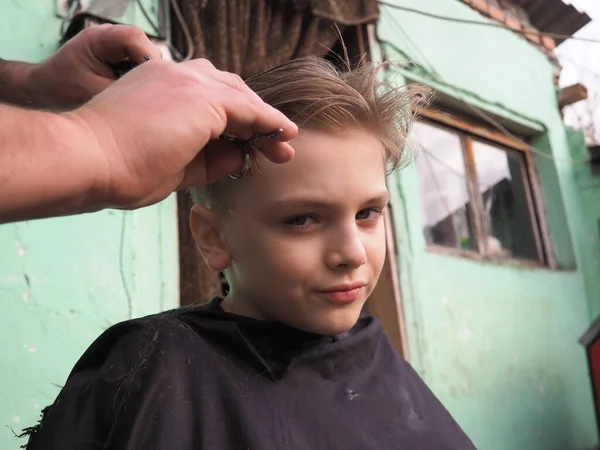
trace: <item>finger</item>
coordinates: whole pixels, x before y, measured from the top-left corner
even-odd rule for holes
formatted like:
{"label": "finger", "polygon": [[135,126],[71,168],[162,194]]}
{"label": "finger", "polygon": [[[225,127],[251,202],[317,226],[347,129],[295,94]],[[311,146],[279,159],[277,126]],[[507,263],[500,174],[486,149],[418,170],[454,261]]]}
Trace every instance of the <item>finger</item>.
{"label": "finger", "polygon": [[258,150],[273,163],[284,163],[289,161],[294,157],[295,152],[292,146],[288,143],[274,140],[264,139],[257,143],[254,147]]}
{"label": "finger", "polygon": [[[162,59],[162,54],[159,48],[154,44],[150,40],[142,30],[136,27],[121,25],[107,25],[109,26],[92,27],[88,29],[88,42],[86,42],[93,56],[101,62],[107,64],[114,64],[126,59],[128,59],[138,64],[145,62],[148,56],[151,59]],[[82,38],[86,35],[82,33]]]}
{"label": "finger", "polygon": [[[242,150],[237,145],[224,141],[211,141],[194,159],[187,168],[179,189],[183,189],[188,187],[199,186],[227,177],[229,175],[239,172],[243,169],[244,161]],[[285,143],[272,142],[270,145],[257,149],[271,161],[275,163],[284,163],[290,160],[294,154],[294,150],[289,144]]]}
{"label": "finger", "polygon": [[[277,136],[278,140],[285,142],[290,140],[297,134],[297,126],[283,114],[276,109],[264,102],[261,97],[248,87],[241,77],[236,74],[224,71],[214,70],[209,73],[219,82],[224,84],[234,90],[249,97],[249,106],[253,106],[264,109],[266,114],[275,114],[277,118],[281,118],[286,123],[286,127],[280,127],[284,131]],[[254,132],[270,134],[280,128],[261,129],[261,123],[257,122],[253,130]],[[236,126],[235,123],[231,125]]]}
{"label": "finger", "polygon": [[220,96],[227,121],[225,132],[240,137],[247,138],[251,136],[255,133],[266,134],[271,134],[280,129],[283,131],[272,141],[287,142],[294,138],[298,132],[298,127],[282,113],[276,109],[265,103],[257,97],[227,88],[226,88]]}
{"label": "finger", "polygon": [[243,166],[243,156],[238,146],[228,142],[213,141],[198,154],[187,167],[184,177],[179,188],[180,189],[197,186],[201,186],[223,178],[233,173],[239,172]]}
{"label": "finger", "polygon": [[[267,108],[270,113],[275,113],[289,125],[286,128],[280,127],[283,131],[277,135],[277,140],[284,142],[291,140],[297,133],[297,126],[286,116],[270,105],[264,102],[260,96],[251,89],[249,87],[237,74],[216,70],[218,71],[214,71],[216,80],[246,95],[250,97],[250,104],[256,105],[258,107]],[[264,129],[256,129],[253,131],[260,133],[271,134],[279,129],[272,129],[268,130]],[[255,125],[260,128],[260,122]]]}
{"label": "finger", "polygon": [[282,113],[264,102],[255,92],[251,90],[239,76],[228,72],[217,70],[207,59],[196,59],[179,64],[200,75],[209,77],[218,82],[224,88],[219,90],[219,97],[222,102],[222,106],[226,108],[227,122],[225,132],[245,139],[256,133],[271,133],[279,129],[284,130],[276,139],[282,142],[290,141],[298,132],[297,126]]}

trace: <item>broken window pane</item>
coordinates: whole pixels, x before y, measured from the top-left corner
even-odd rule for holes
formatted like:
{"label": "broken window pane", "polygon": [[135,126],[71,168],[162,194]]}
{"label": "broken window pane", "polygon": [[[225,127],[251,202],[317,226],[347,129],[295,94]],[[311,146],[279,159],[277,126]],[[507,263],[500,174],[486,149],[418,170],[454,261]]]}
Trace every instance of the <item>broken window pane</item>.
{"label": "broken window pane", "polygon": [[488,256],[495,257],[513,257],[529,259],[539,259],[534,232],[535,218],[531,215],[527,200],[527,192],[529,188],[524,169],[525,163],[523,156],[516,152],[509,151],[478,141],[473,141],[473,152],[480,193],[483,198],[484,217],[489,235],[485,244]]}
{"label": "broken window pane", "polygon": [[421,204],[421,213],[424,226],[424,234],[428,245],[438,245],[472,251],[475,247],[470,221],[470,203],[465,174],[465,168],[460,138],[458,134],[419,121],[413,126],[412,141],[417,148],[417,169],[419,181]]}

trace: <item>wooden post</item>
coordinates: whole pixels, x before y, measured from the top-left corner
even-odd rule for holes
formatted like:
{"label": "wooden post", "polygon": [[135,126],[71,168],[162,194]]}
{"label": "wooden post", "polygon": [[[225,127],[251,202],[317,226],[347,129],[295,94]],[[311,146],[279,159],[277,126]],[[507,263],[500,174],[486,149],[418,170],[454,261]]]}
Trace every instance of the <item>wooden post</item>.
{"label": "wooden post", "polygon": [[567,106],[588,98],[588,93],[587,89],[583,84],[578,83],[573,85],[562,88],[559,92],[559,107],[562,111],[562,109]]}

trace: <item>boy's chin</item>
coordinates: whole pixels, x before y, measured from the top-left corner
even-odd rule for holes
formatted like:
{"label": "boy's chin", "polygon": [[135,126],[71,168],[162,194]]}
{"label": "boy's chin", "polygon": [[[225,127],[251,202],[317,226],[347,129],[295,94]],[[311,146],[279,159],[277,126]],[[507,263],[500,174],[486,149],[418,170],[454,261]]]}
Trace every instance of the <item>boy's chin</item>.
{"label": "boy's chin", "polygon": [[360,316],[360,310],[356,311],[337,311],[333,313],[320,314],[312,320],[299,323],[289,324],[294,327],[310,333],[322,335],[327,335],[331,336],[335,335],[339,335],[347,332],[355,326]]}

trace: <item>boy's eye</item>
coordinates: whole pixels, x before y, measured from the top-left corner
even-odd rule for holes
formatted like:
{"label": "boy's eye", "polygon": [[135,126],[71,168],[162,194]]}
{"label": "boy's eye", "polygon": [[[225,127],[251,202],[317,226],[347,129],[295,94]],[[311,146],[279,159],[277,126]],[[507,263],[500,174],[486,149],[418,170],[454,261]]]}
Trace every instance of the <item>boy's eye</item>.
{"label": "boy's eye", "polygon": [[378,218],[381,214],[381,210],[380,210],[376,208],[365,208],[367,209],[360,210],[356,215],[356,219],[359,220],[373,220]]}
{"label": "boy's eye", "polygon": [[312,224],[315,220],[311,217],[307,216],[296,216],[286,219],[284,223],[287,225],[290,225],[296,227],[305,227]]}

